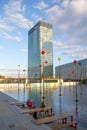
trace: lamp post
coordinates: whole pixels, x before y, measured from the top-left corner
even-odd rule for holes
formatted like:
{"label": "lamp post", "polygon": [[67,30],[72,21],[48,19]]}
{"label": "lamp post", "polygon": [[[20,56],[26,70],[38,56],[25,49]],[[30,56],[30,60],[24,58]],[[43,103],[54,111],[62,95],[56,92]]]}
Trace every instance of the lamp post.
{"label": "lamp post", "polygon": [[58,74],[59,80],[59,112],[61,115],[62,110],[62,106],[61,93],[61,69],[60,62],[62,59],[59,55],[58,59],[59,63],[59,76]]}
{"label": "lamp post", "polygon": [[30,68],[28,66],[28,82],[30,87],[30,80],[31,82],[30,77],[31,79],[30,75],[31,77],[30,72]]}
{"label": "lamp post", "polygon": [[18,64],[18,90],[19,92],[19,88],[20,78],[20,64]]}
{"label": "lamp post", "polygon": [[77,77],[76,73],[77,75],[76,71],[77,73],[76,69],[77,61],[75,60],[73,61],[74,65],[75,69],[74,67],[75,73],[75,79],[76,83],[75,88],[76,93],[75,91],[76,97],[75,101],[76,103],[76,114],[78,114],[78,100],[79,102],[78,98],[77,85]]}
{"label": "lamp post", "polygon": [[82,95],[82,79],[83,81],[82,72],[82,62],[79,62],[79,66],[81,67],[80,70],[80,95]]}
{"label": "lamp post", "polygon": [[43,57],[42,56],[43,60],[42,58],[43,70],[42,72],[43,76],[43,96],[42,97],[43,101],[42,102],[43,106],[45,106],[44,99],[45,98],[44,93],[45,95],[44,90],[44,56],[46,53],[46,51],[45,50],[41,50],[41,54]]}
{"label": "lamp post", "polygon": [[27,70],[23,69],[24,75],[24,93],[25,91],[25,71]]}
{"label": "lamp post", "polygon": [[[75,74],[74,76],[74,80],[75,82],[77,77],[76,73],[76,69],[77,61],[75,60],[73,61],[74,65],[74,70]],[[77,86],[77,85],[76,84],[76,86]]]}
{"label": "lamp post", "polygon": [[41,70],[42,64],[39,65],[40,69],[40,103],[42,101],[41,98],[41,93],[42,95],[41,90]]}
{"label": "lamp post", "polygon": [[74,85],[74,77],[75,71],[74,70],[70,73],[72,74],[73,82],[73,87]]}
{"label": "lamp post", "polygon": [[61,96],[61,70],[60,61],[63,59],[60,57],[58,57],[59,65],[60,69],[59,67],[59,96]]}
{"label": "lamp post", "polygon": [[[47,71],[46,71],[46,95],[47,95],[47,75],[48,75]],[[47,67],[48,61],[45,61],[45,63]],[[47,69],[46,69],[47,70]]]}
{"label": "lamp post", "polygon": [[[47,97],[47,77],[48,73],[47,69],[48,71],[47,67],[48,61],[45,61],[46,67],[45,75],[46,73],[45,77],[46,75],[46,79],[45,82],[46,80],[46,85],[45,89],[46,97]],[[47,98],[46,99],[46,105],[47,103]]]}
{"label": "lamp post", "polygon": [[23,92],[24,102],[25,100],[25,71],[27,70],[23,69],[24,75],[24,85]]}

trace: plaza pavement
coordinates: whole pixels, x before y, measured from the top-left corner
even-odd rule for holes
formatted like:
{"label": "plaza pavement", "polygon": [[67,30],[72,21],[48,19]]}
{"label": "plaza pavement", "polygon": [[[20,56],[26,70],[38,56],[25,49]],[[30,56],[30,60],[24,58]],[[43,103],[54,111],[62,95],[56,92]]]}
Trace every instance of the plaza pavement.
{"label": "plaza pavement", "polygon": [[[16,101],[15,99],[1,92],[0,93],[0,130],[53,130],[50,128],[50,124],[46,125],[45,124],[39,125],[37,125],[32,122],[33,118],[32,115],[28,114],[22,114],[21,112],[21,108],[15,105],[11,105],[11,103]],[[69,127],[65,128],[61,129],[63,130],[74,130],[73,128]],[[78,127],[78,130],[83,130],[83,128],[80,127],[82,126]],[[87,128],[86,129],[84,128],[84,130],[86,130]]]}
{"label": "plaza pavement", "polygon": [[32,124],[34,123],[30,120],[34,120],[33,119],[32,115],[28,114],[21,114],[20,109],[20,108],[15,105],[11,105],[10,102],[12,102],[16,101],[16,100],[1,92],[0,93],[0,130],[52,130],[51,128],[44,124],[42,125],[38,125]]}

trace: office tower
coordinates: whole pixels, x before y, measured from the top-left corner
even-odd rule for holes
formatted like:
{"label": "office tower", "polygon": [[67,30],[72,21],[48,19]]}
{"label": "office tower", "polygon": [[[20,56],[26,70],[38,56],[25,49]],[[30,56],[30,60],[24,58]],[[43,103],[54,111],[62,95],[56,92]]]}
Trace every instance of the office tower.
{"label": "office tower", "polygon": [[[33,82],[34,79],[39,79],[44,77],[45,78],[53,78],[53,51],[52,36],[52,25],[43,21],[39,21],[36,25],[29,30],[28,35],[28,75],[29,79]],[[41,53],[42,50],[45,50],[46,53],[43,56]]]}

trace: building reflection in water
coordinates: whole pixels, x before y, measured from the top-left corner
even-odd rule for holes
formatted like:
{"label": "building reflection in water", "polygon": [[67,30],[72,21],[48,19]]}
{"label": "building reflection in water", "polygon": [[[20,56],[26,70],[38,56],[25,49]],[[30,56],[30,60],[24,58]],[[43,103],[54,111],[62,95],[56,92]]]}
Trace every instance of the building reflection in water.
{"label": "building reflection in water", "polygon": [[45,89],[45,93],[46,101],[45,99],[46,102],[46,106],[48,103],[48,90],[47,81],[46,83]]}
{"label": "building reflection in water", "polygon": [[18,92],[18,100],[20,100],[20,93],[19,88],[17,92]]}
{"label": "building reflection in water", "polygon": [[76,110],[75,111],[77,117],[78,115],[78,101],[75,101],[76,105]]}
{"label": "building reflection in water", "polygon": [[81,77],[80,86],[80,95],[82,95],[82,79]]}
{"label": "building reflection in water", "polygon": [[25,91],[23,87],[23,100],[25,103]]}
{"label": "building reflection in water", "polygon": [[76,108],[75,111],[75,113],[78,118],[78,107],[79,103],[78,94],[78,87],[76,82],[75,91],[75,101],[74,99]]}
{"label": "building reflection in water", "polygon": [[63,97],[59,96],[59,114],[62,114],[62,98]]}

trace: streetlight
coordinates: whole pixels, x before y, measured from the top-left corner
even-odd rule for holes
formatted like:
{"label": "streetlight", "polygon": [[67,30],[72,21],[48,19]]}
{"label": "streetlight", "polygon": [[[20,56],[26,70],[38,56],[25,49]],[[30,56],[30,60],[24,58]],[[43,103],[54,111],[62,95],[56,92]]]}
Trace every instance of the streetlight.
{"label": "streetlight", "polygon": [[25,71],[27,70],[23,69],[24,75],[24,93],[25,91]]}
{"label": "streetlight", "polygon": [[[45,71],[45,75],[47,78],[47,68],[45,68],[44,73]],[[47,67],[48,61],[43,62],[45,63],[45,67],[46,65]]]}
{"label": "streetlight", "polygon": [[[44,89],[44,95],[46,96],[44,98],[46,98],[47,95],[47,67],[45,67],[45,69],[44,68],[45,86],[44,85],[45,89]],[[48,61],[45,61],[45,62],[43,61],[45,63],[44,66],[47,66],[48,63]],[[47,100],[46,100],[46,104],[47,104]],[[46,65],[45,65],[46,64]]]}
{"label": "streetlight", "polygon": [[46,51],[45,50],[41,50],[41,53],[43,57],[42,63],[43,65],[43,72],[42,70],[43,78],[43,95],[42,99],[43,99],[42,103],[43,107],[42,105],[43,108],[45,106],[44,99],[45,98],[44,93],[44,56],[46,53]]}
{"label": "streetlight", "polygon": [[41,70],[42,64],[39,65],[40,69],[40,103],[41,101]]}
{"label": "streetlight", "polygon": [[73,61],[74,65],[74,70],[75,74],[74,76],[74,80],[75,82],[77,77],[76,74],[76,69],[77,61],[75,60]]}
{"label": "streetlight", "polygon": [[62,111],[62,105],[61,92],[61,69],[60,62],[62,59],[59,55],[58,59],[59,63],[59,68],[60,66],[59,71],[59,112],[61,115]]}
{"label": "streetlight", "polygon": [[75,81],[77,77],[76,74],[76,69],[77,61],[75,60],[73,61],[74,65],[75,69],[74,67],[75,72],[75,76],[74,79]]}
{"label": "streetlight", "polygon": [[82,69],[81,65],[82,67],[82,62],[79,62],[79,66],[81,67],[80,70],[80,93],[82,96],[82,79],[83,81],[82,73]]}
{"label": "streetlight", "polygon": [[20,78],[20,64],[18,64],[18,90],[19,92],[19,88]]}
{"label": "streetlight", "polygon": [[[47,77],[48,73],[47,72],[47,68],[45,72],[46,72],[46,96],[47,94]],[[45,61],[46,67],[48,63],[48,62],[49,61]]]}
{"label": "streetlight", "polygon": [[71,72],[73,81],[73,87],[74,85],[74,79],[75,71],[74,70]]}
{"label": "streetlight", "polygon": [[[40,71],[40,97],[41,97],[41,71]],[[41,70],[41,67],[43,67],[43,65],[41,64],[39,66],[40,67],[40,70]],[[48,64],[48,61],[45,61],[45,64]],[[43,88],[43,96],[44,96],[44,88]],[[46,83],[46,90],[47,90],[47,83]],[[47,75],[46,75],[46,78],[47,78]],[[47,82],[47,79],[46,79],[46,82]],[[46,92],[46,95],[47,95],[47,92]],[[46,73],[46,74],[48,74]],[[44,87],[44,85],[43,86]],[[45,97],[44,98],[45,98]]]}
{"label": "streetlight", "polygon": [[26,82],[25,77],[25,71],[27,70],[23,69],[24,75],[24,86],[23,90],[24,102],[25,100],[25,80]]}
{"label": "streetlight", "polygon": [[31,76],[30,71],[31,70],[28,66],[28,82],[30,87],[31,80]]}
{"label": "streetlight", "polygon": [[75,66],[75,76],[76,86],[75,84],[76,92],[76,97],[75,102],[77,103],[79,101],[78,98],[77,85],[77,80],[76,69],[77,61],[75,59],[73,62]]}
{"label": "streetlight", "polygon": [[59,67],[59,96],[61,96],[61,70],[60,61],[63,59],[60,57],[58,57],[59,65],[60,69]]}

